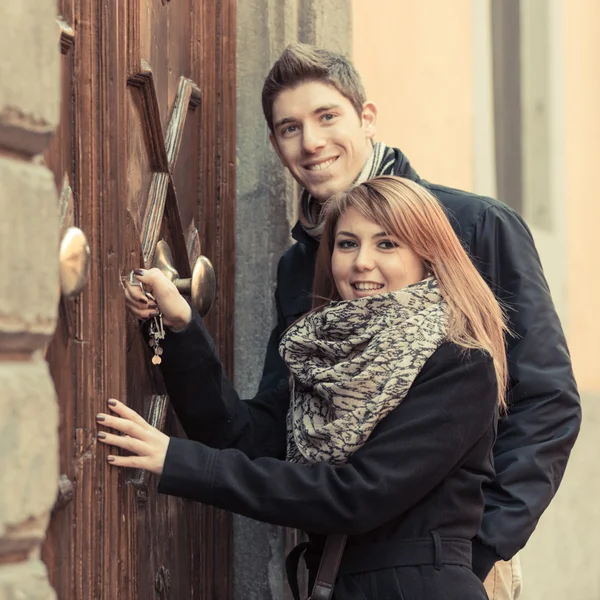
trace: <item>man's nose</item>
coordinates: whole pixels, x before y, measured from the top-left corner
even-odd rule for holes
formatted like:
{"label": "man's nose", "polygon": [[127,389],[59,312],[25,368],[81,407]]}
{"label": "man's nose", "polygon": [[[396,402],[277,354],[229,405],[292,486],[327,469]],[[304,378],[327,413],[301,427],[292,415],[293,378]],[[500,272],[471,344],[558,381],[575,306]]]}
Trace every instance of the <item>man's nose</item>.
{"label": "man's nose", "polygon": [[324,146],[325,141],[323,136],[318,127],[308,125],[303,128],[303,139],[302,137],[303,147],[304,151],[308,153],[314,153],[319,149]]}

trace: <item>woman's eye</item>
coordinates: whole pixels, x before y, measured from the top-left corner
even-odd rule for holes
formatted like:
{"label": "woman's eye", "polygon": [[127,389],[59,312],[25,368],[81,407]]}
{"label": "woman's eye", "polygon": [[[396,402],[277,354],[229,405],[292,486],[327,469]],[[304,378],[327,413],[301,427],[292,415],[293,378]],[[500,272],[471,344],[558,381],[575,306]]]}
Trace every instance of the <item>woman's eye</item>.
{"label": "woman's eye", "polygon": [[341,249],[351,249],[356,247],[357,246],[356,242],[355,242],[351,240],[339,240],[337,243],[337,247]]}
{"label": "woman's eye", "polygon": [[399,247],[399,244],[390,240],[384,240],[379,243],[379,247],[386,250],[397,248]]}

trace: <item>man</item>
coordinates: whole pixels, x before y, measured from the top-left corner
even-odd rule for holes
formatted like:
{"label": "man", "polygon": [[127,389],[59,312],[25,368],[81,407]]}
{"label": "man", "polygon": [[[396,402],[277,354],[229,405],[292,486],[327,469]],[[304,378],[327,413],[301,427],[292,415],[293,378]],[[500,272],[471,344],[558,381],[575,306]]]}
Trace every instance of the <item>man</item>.
{"label": "man", "polygon": [[377,175],[397,175],[421,183],[441,201],[454,228],[486,282],[507,307],[512,335],[508,338],[509,384],[509,414],[500,421],[494,453],[497,478],[485,491],[486,510],[481,530],[473,542],[473,570],[484,582],[491,599],[517,598],[520,592],[517,552],[526,544],[541,515],[557,491],[580,426],[581,410],[566,343],[530,232],[520,216],[500,202],[421,180],[401,151],[373,141],[376,129],[377,107],[366,99],[360,77],[347,59],[330,51],[295,43],[287,48],[272,68],[263,87],[262,102],[272,144],[281,161],[303,189],[300,200],[299,221],[291,232],[296,242],[282,257],[278,266],[276,298],[277,324],[269,340],[260,391],[274,388],[288,375],[277,349],[282,331],[310,308],[315,259],[320,237],[320,207],[332,194]]}

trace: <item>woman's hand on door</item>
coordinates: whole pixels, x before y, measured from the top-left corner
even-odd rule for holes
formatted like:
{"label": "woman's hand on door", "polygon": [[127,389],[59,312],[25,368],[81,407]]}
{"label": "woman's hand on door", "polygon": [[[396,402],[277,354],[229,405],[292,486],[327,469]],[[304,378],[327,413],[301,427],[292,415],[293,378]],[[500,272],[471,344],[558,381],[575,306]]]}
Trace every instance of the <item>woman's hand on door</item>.
{"label": "woman's hand on door", "polygon": [[97,435],[98,440],[102,443],[120,448],[132,453],[132,456],[110,455],[106,459],[113,466],[143,469],[159,475],[162,474],[165,459],[170,440],[168,436],[149,424],[136,412],[117,400],[113,399],[108,401],[110,410],[119,416],[101,413],[96,416],[98,424],[115,430],[125,435],[118,435],[101,431]]}
{"label": "woman's hand on door", "polygon": [[162,313],[164,324],[175,329],[184,329],[191,320],[192,316],[191,307],[179,292],[173,283],[156,267],[148,270],[138,269],[134,271],[135,279],[144,286],[134,285],[125,281],[124,286],[127,308],[137,317],[141,319],[148,319],[155,316],[158,312]]}

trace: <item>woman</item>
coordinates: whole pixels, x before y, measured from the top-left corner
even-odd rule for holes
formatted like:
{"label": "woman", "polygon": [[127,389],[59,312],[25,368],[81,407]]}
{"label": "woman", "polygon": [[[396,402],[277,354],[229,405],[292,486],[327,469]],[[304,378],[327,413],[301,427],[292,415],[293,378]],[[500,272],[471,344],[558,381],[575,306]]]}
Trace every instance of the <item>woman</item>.
{"label": "woman", "polygon": [[[467,257],[436,199],[412,181],[380,176],[332,198],[325,207],[325,225],[316,264],[314,310],[290,327],[281,340],[280,351],[291,372],[290,383],[242,403],[224,375],[211,341],[199,317],[158,270],[142,271],[138,278],[151,291],[171,331],[165,336],[162,370],[172,402],[190,440],[168,438],[115,399],[108,402],[116,416],[98,415],[102,423],[130,437],[101,433],[101,441],[127,450],[138,456],[108,456],[115,466],[144,468],[161,475],[159,491],[204,502],[266,522],[303,529],[311,538],[304,556],[314,581],[326,534],[348,535],[334,594],[337,600],[364,598],[485,600],[486,594],[480,581],[470,570],[470,541],[479,528],[483,510],[482,484],[493,477],[492,452],[499,409],[503,409],[506,374],[503,314],[496,300]],[[141,295],[129,287],[126,293],[131,311],[147,319],[155,308],[140,308]]]}

